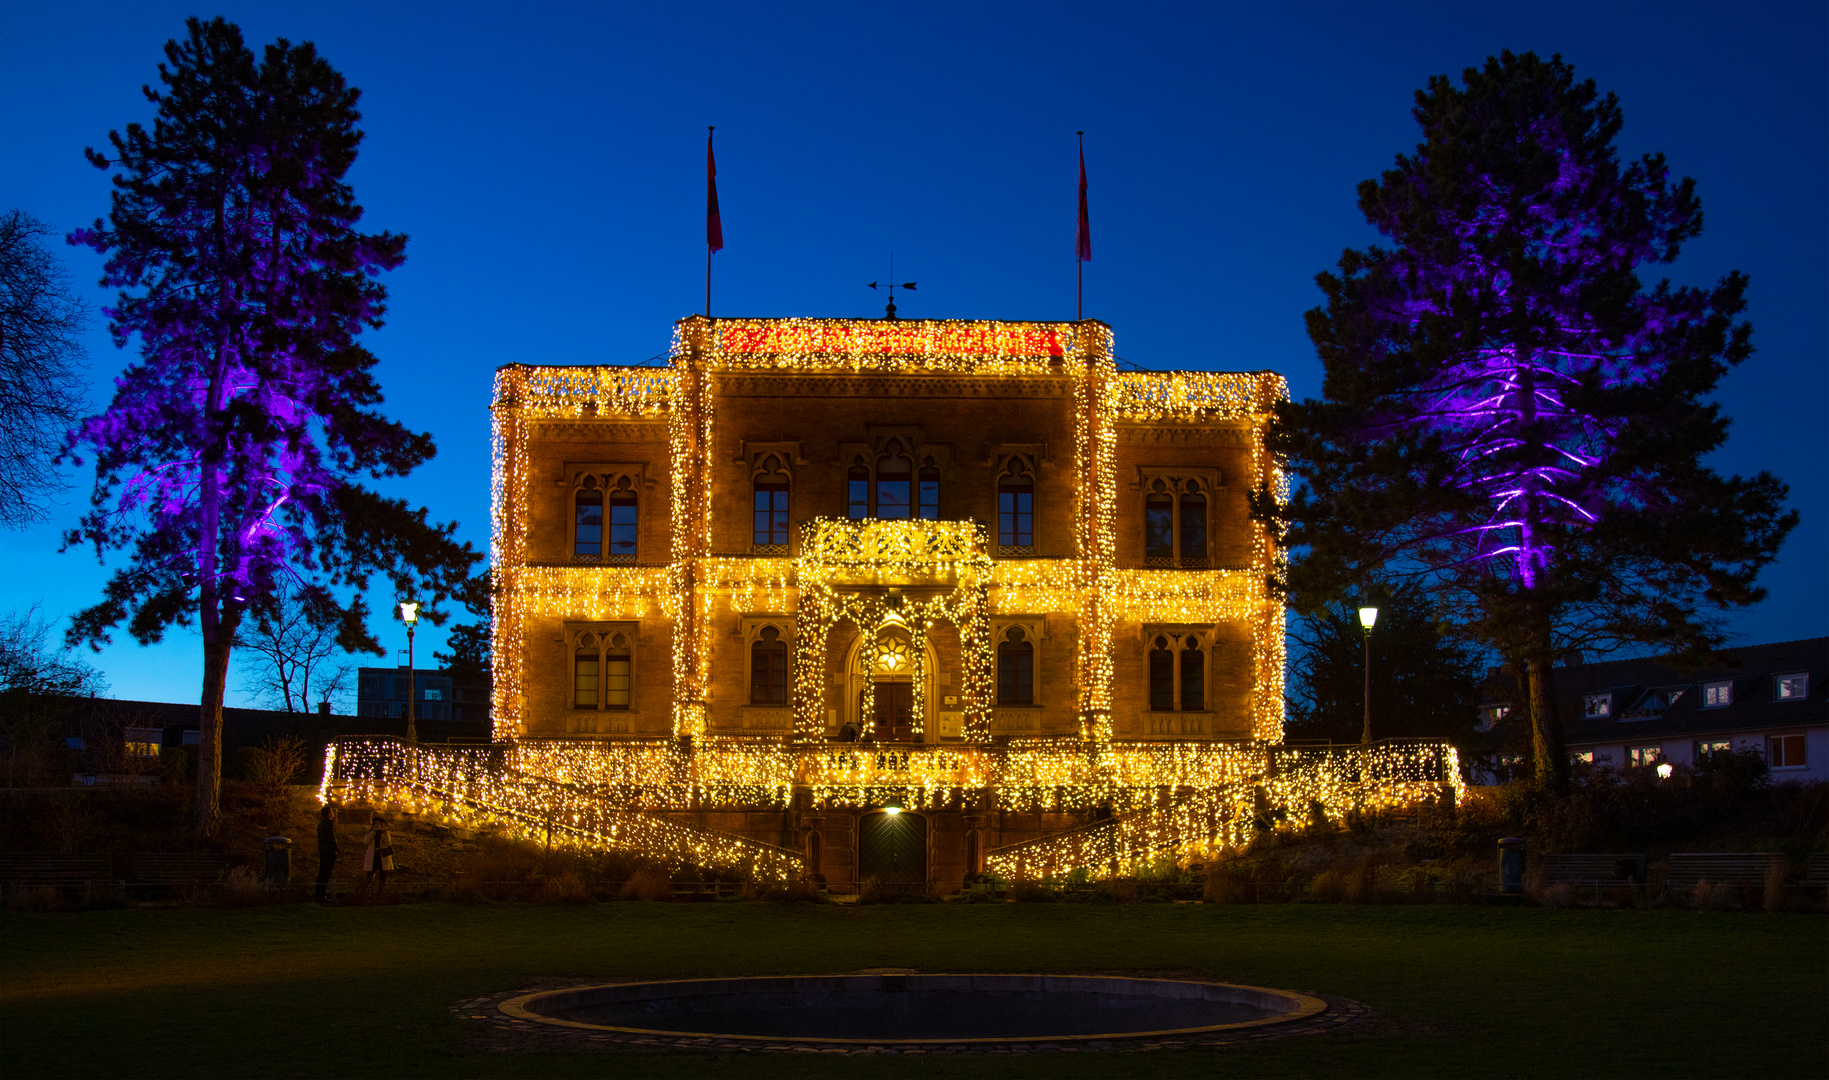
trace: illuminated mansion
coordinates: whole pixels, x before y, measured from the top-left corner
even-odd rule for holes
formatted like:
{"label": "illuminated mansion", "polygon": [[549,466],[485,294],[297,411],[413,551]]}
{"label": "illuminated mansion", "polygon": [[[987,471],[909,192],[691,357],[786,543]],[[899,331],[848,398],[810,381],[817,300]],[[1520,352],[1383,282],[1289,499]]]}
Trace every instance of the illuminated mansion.
{"label": "illuminated mansion", "polygon": [[1266,806],[1357,805],[1431,789],[1450,774],[1437,746],[1353,760],[1282,761],[1283,608],[1267,587],[1281,554],[1247,507],[1254,490],[1280,494],[1284,481],[1262,435],[1286,384],[1277,374],[1119,371],[1103,323],[689,318],[679,322],[668,367],[509,365],[498,372],[494,413],[495,749],[341,747],[333,787],[449,815],[479,814],[530,833],[765,877],[816,876],[838,891],[870,878],[947,887],[986,870],[1009,876],[1116,873],[1147,859],[1187,858],[1245,840]]}

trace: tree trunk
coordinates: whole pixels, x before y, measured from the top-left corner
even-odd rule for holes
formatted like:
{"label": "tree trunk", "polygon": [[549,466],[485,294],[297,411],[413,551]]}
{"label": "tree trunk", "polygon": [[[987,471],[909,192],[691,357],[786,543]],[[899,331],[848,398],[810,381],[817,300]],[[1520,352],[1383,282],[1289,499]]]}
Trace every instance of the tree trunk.
{"label": "tree trunk", "polygon": [[1570,766],[1555,700],[1553,671],[1547,654],[1540,653],[1528,661],[1528,701],[1532,728],[1533,776],[1540,791],[1566,797],[1570,792]]}
{"label": "tree trunk", "polygon": [[213,835],[219,823],[222,739],[221,722],[230,650],[229,637],[218,629],[213,638],[207,635],[204,644],[204,675],[200,708],[199,749],[193,814],[198,832]]}

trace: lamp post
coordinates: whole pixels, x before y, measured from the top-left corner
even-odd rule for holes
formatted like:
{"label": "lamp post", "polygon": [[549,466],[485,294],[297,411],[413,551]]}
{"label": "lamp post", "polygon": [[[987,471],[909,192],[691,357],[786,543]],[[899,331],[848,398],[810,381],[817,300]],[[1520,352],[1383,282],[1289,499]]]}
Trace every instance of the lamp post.
{"label": "lamp post", "polygon": [[399,603],[400,614],[407,629],[409,662],[408,666],[409,678],[407,712],[406,740],[409,745],[416,745],[416,677],[414,671],[414,658],[413,647],[419,603],[411,600]]}
{"label": "lamp post", "polygon": [[1370,695],[1371,689],[1370,666],[1370,636],[1378,614],[1378,608],[1367,606],[1358,609],[1359,618],[1364,632],[1365,646],[1364,671],[1365,675],[1364,698],[1364,724],[1362,734],[1362,744],[1368,744],[1372,741],[1371,728],[1371,710]]}

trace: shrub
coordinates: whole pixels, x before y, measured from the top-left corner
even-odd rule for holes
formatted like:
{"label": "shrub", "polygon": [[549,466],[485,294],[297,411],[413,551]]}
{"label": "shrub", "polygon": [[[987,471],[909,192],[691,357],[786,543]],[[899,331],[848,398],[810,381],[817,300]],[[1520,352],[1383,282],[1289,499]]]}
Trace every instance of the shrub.
{"label": "shrub", "polygon": [[547,878],[540,883],[539,893],[540,899],[548,903],[571,904],[588,903],[591,898],[589,889],[583,879],[576,871],[568,870],[555,877]]}
{"label": "shrub", "polygon": [[1022,903],[1043,903],[1056,902],[1061,896],[1051,883],[1031,880],[1019,880],[1011,883],[1009,891],[1012,900]]}
{"label": "shrub", "polygon": [[638,868],[625,882],[620,894],[633,900],[660,901],[670,898],[671,877],[661,867],[651,865]]}
{"label": "shrub", "polygon": [[270,736],[260,747],[250,747],[243,750],[246,777],[271,798],[280,795],[305,766],[307,753],[304,741],[296,736]]}
{"label": "shrub", "polygon": [[1133,903],[1142,898],[1143,892],[1141,884],[1136,879],[1120,878],[1109,878],[1099,882],[1095,889],[1095,897],[1106,902]]}
{"label": "shrub", "polygon": [[1711,883],[1703,879],[1697,883],[1690,896],[1690,902],[1696,909],[1711,911],[1728,911],[1737,909],[1739,905],[1738,889],[1732,885]]}
{"label": "shrub", "polygon": [[1348,873],[1341,868],[1331,865],[1322,870],[1311,880],[1308,891],[1309,895],[1316,900],[1327,903],[1340,903],[1345,900],[1348,892]]}

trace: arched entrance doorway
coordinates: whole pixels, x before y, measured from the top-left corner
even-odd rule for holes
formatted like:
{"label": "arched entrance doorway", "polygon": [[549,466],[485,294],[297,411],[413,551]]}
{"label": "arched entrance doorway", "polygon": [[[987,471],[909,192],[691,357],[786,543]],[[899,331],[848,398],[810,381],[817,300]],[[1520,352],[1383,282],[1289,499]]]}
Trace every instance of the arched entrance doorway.
{"label": "arched entrance doorway", "polygon": [[882,883],[925,885],[927,878],[927,821],[921,815],[903,812],[895,813],[875,812],[863,816],[858,822],[858,880],[874,878]]}
{"label": "arched entrance doorway", "polygon": [[[841,729],[852,738],[882,743],[937,742],[935,699],[938,663],[932,641],[923,641],[917,646],[915,639],[898,620],[877,631],[878,653],[869,671],[865,667],[861,636],[849,648],[846,665],[847,701]],[[921,690],[917,695],[914,682],[921,679]],[[919,661],[914,652],[920,648]]]}

